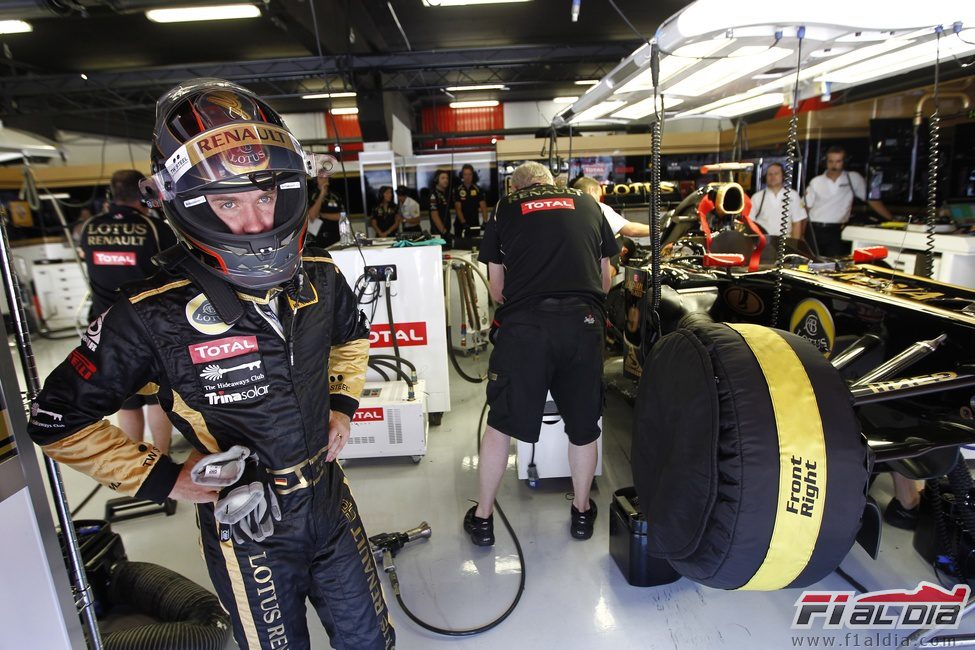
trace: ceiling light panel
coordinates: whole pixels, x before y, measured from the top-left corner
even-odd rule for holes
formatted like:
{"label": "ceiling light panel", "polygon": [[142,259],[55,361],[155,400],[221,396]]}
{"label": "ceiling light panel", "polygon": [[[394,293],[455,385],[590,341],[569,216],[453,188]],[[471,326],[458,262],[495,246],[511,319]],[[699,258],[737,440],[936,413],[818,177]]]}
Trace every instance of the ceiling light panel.
{"label": "ceiling light panel", "polygon": [[445,88],[449,92],[478,91],[483,90],[503,90],[507,88],[502,84],[485,84],[483,85],[455,86]]}
{"label": "ceiling light panel", "polygon": [[28,33],[34,31],[30,23],[20,20],[2,20],[0,23],[0,34]]}
{"label": "ceiling light panel", "polygon": [[302,95],[301,99],[309,100],[320,99],[349,98],[356,97],[356,92],[336,92],[334,93],[321,93]]}
{"label": "ceiling light panel", "polygon": [[663,88],[667,94],[691,97],[696,97],[708,93],[721,86],[773,64],[793,54],[791,50],[784,48],[755,45],[741,47],[729,53],[726,58],[710,61],[707,66],[672,85]]}
{"label": "ceiling light panel", "polygon": [[[636,120],[646,117],[654,113],[654,98],[650,97],[637,102],[626,107],[612,114],[613,118]],[[664,97],[664,109],[670,109],[684,102],[684,99]]]}
{"label": "ceiling light panel", "polygon": [[260,11],[256,6],[249,4],[233,4],[231,5],[223,5],[157,9],[149,10],[145,12],[146,17],[151,21],[159,23],[170,23],[221,20],[251,18],[260,17]]}
{"label": "ceiling light panel", "polygon": [[623,106],[625,102],[621,100],[611,100],[602,102],[590,108],[583,111],[573,118],[572,122],[578,122],[591,121],[599,118]]}
{"label": "ceiling light panel", "polygon": [[577,96],[561,96],[559,97],[555,97],[552,101],[557,104],[569,104],[573,103],[580,98]]}
{"label": "ceiling light panel", "polygon": [[481,101],[464,101],[452,102],[448,105],[453,109],[478,108],[489,108],[499,106],[499,101],[495,100],[483,100]]}
{"label": "ceiling light panel", "polygon": [[330,110],[330,113],[334,115],[357,115],[360,110],[356,107],[347,107],[343,108],[335,108]]}
{"label": "ceiling light panel", "polygon": [[531,1],[529,0],[422,0],[422,5],[426,7],[448,7],[473,5],[504,4]]}
{"label": "ceiling light panel", "polygon": [[[861,83],[880,77],[893,75],[916,68],[934,64],[938,51],[939,44],[932,40],[925,43],[909,47],[843,68],[833,70],[817,78],[817,80],[849,84]],[[965,32],[969,32],[968,37],[963,40],[951,37],[943,37],[940,44],[940,55],[943,61],[946,57],[966,55],[975,51],[975,44],[971,44],[971,38],[975,33],[975,29],[962,31],[963,39]]]}

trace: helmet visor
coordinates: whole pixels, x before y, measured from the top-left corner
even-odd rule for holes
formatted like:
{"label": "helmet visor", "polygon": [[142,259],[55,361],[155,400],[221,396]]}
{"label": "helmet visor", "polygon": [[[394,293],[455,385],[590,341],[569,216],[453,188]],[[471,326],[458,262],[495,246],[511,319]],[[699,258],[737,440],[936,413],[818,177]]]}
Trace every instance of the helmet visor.
{"label": "helmet visor", "polygon": [[175,196],[216,191],[240,191],[244,186],[267,183],[273,187],[275,172],[305,172],[305,158],[300,144],[286,129],[266,123],[237,122],[227,124],[200,134],[179,147],[165,162],[164,169],[169,178],[170,190]]}

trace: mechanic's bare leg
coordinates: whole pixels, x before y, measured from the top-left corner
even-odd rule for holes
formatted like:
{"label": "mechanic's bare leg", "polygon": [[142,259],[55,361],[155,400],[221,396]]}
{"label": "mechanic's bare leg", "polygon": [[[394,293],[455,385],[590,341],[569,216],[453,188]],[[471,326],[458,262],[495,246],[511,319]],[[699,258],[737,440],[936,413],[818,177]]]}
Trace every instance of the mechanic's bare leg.
{"label": "mechanic's bare leg", "polygon": [[573,504],[578,512],[588,511],[590,507],[589,498],[592,482],[594,478],[598,457],[597,440],[587,444],[579,446],[569,443],[568,448],[568,459],[573,486],[574,494]]}
{"label": "mechanic's bare leg", "polygon": [[896,472],[892,472],[895,497],[905,509],[911,510],[918,506],[920,502],[920,492],[923,487],[923,482],[910,479]]}
{"label": "mechanic's bare leg", "polygon": [[475,515],[480,518],[487,518],[491,516],[496,495],[508,463],[508,458],[510,443],[510,436],[502,433],[488,424],[481,442],[478,465],[479,475],[479,497]]}
{"label": "mechanic's bare leg", "polygon": [[117,413],[118,426],[130,440],[137,442],[143,442],[145,423],[142,407],[134,409],[120,409]]}
{"label": "mechanic's bare leg", "polygon": [[172,438],[173,427],[171,422],[165,412],[159,404],[148,404],[146,414],[153,443],[163,454],[168,454]]}

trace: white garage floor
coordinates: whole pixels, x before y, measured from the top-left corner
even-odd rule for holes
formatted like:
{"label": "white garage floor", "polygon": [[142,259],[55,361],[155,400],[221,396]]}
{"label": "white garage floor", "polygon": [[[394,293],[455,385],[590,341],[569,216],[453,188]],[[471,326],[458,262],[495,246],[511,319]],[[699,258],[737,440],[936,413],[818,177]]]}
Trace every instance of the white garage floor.
{"label": "white garage floor", "polygon": [[[433,635],[413,625],[394,601],[389,603],[401,650],[448,646],[483,649],[507,648],[582,649],[853,647],[867,646],[896,647],[906,632],[861,634],[858,640],[844,630],[803,633],[789,629],[801,589],[767,593],[718,591],[684,580],[659,588],[630,587],[608,554],[608,508],[614,490],[631,484],[628,458],[630,409],[620,398],[610,394],[605,417],[604,469],[593,497],[601,508],[594,538],[582,543],[568,536],[570,481],[550,478],[535,490],[518,481],[512,465],[498,496],[520,538],[527,562],[527,587],[518,609],[499,627],[474,637],[456,639]],[[406,530],[425,519],[432,526],[433,537],[404,549],[396,559],[404,596],[415,613],[437,626],[461,628],[483,624],[505,609],[516,591],[519,578],[516,550],[500,523],[496,522],[497,545],[489,550],[472,546],[461,528],[461,519],[476,491],[475,425],[484,399],[483,386],[471,385],[452,375],[452,410],[444,416],[442,427],[431,427],[428,454],[418,466],[405,459],[349,461],[345,466],[369,533]],[[163,564],[210,588],[200,551],[193,509],[182,503],[173,517],[158,515],[113,525],[122,536],[129,559]],[[856,546],[841,566],[870,590],[914,588],[920,580],[937,581],[933,573],[911,546],[912,534],[885,526],[881,556],[875,562]],[[42,377],[68,353],[74,341],[35,340],[35,350]],[[67,468],[64,473],[69,498],[75,505],[95,486],[91,480]],[[103,488],[77,517],[101,518],[110,492]],[[308,613],[314,649],[330,647],[312,608]],[[888,501],[892,486],[888,477],[879,478],[872,492],[882,506]],[[835,573],[812,588],[823,590],[851,590]],[[975,630],[975,621],[962,627]]]}

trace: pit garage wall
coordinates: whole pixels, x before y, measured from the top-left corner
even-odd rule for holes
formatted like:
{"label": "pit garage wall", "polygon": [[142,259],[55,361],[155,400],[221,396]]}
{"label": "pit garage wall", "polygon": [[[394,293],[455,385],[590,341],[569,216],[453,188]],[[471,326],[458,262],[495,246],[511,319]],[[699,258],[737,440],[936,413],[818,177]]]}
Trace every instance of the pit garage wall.
{"label": "pit garage wall", "polygon": [[[87,647],[71,590],[33,445],[26,433],[26,419],[9,349],[4,345],[0,353],[0,459],[0,527],[3,531],[3,549],[0,560],[0,648],[40,648],[55,650]],[[6,342],[6,333],[0,324],[0,332]]]}

